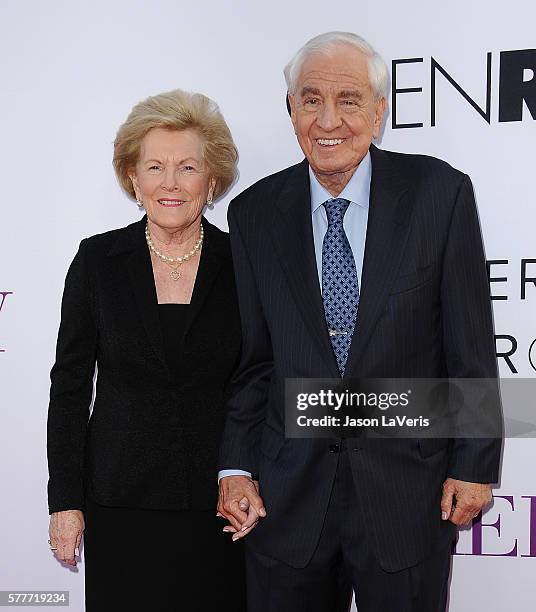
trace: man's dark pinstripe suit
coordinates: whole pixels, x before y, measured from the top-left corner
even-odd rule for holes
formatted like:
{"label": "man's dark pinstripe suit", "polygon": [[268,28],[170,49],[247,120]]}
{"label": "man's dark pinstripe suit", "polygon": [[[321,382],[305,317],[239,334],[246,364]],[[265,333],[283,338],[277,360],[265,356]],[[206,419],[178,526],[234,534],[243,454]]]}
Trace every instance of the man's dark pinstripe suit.
{"label": "man's dark pinstripe suit", "polygon": [[[284,382],[287,377],[339,377],[327,330],[314,255],[307,161],[298,164],[259,181],[233,200],[229,209],[229,224],[243,329],[243,354],[236,378],[221,450],[220,469],[243,469],[258,475],[261,494],[268,514],[246,539],[254,550],[295,567],[306,567],[319,539],[338,462],[338,454],[329,451],[335,440],[284,439]],[[490,299],[480,229],[470,178],[438,159],[383,151],[371,145],[372,175],[369,215],[358,318],[346,370],[346,377],[496,377],[496,367]],[[390,573],[418,563],[441,541],[448,542],[455,535],[455,525],[441,520],[440,501],[444,479],[450,477],[471,482],[493,483],[498,480],[500,441],[434,440],[349,440],[349,454],[361,512],[374,553],[382,568]]]}

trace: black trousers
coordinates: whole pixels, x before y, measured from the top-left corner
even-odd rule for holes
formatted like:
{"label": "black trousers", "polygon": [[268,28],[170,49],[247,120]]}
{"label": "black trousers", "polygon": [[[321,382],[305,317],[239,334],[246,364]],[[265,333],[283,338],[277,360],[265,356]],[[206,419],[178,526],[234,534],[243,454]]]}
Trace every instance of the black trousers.
{"label": "black trousers", "polygon": [[417,565],[398,572],[388,573],[382,569],[370,549],[365,525],[359,520],[360,516],[348,453],[344,448],[340,454],[335,480],[319,544],[310,563],[303,569],[294,568],[274,559],[261,555],[246,544],[246,564],[248,599],[248,611],[253,612],[349,612],[353,588],[358,612],[443,612],[446,608],[448,581],[451,562],[451,545],[445,546]]}
{"label": "black trousers", "polygon": [[216,511],[177,511],[106,507],[87,500],[85,516],[84,549],[86,610],[90,612],[184,612],[217,610],[223,600],[228,601],[233,611],[242,612],[246,611],[245,594],[244,555],[241,541],[233,543],[229,535],[221,532],[226,522],[215,516]]}

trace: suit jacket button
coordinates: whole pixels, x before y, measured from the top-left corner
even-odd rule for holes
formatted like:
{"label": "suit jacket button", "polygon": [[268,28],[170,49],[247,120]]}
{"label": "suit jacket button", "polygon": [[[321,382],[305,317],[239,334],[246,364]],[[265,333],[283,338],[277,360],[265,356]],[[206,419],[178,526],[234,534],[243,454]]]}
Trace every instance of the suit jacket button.
{"label": "suit jacket button", "polygon": [[338,444],[334,444],[329,446],[329,452],[332,453],[336,453],[340,451],[340,445]]}

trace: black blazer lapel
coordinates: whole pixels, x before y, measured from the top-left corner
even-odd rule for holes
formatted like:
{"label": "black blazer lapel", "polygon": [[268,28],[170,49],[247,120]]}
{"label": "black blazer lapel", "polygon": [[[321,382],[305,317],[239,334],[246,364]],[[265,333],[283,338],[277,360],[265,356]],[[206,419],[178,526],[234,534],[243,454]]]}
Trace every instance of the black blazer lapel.
{"label": "black blazer lapel", "polygon": [[345,374],[349,377],[358,375],[360,361],[379,317],[384,309],[391,285],[395,279],[409,231],[414,201],[406,197],[409,185],[393,164],[386,153],[371,145],[372,172],[369,210],[358,316]]}
{"label": "black blazer lapel", "polygon": [[292,293],[312,336],[315,340],[328,366],[331,376],[335,378],[340,376],[327,329],[315,258],[310,199],[310,186],[307,161],[305,161],[294,167],[275,204],[277,209],[276,221],[272,228],[273,239],[277,256],[284,271]]}
{"label": "black blazer lapel", "polygon": [[146,215],[141,221],[131,226],[129,235],[130,243],[130,251],[124,260],[124,266],[128,275],[135,299],[139,317],[142,322],[153,349],[167,371],[167,362],[165,358],[163,341],[159,319],[157,296],[150,254],[145,239]]}
{"label": "black blazer lapel", "polygon": [[[140,221],[128,227],[120,242],[113,247],[109,254],[113,255],[120,254],[124,255],[124,269],[130,281],[131,288],[134,295],[138,314],[142,322],[152,347],[169,374],[158,313],[158,302],[150,254],[145,239],[146,215]],[[202,223],[206,234],[201,254],[184,333],[186,334],[200,312],[208,296],[224,260],[230,257],[230,248],[225,235],[203,218]]]}
{"label": "black blazer lapel", "polygon": [[223,260],[230,258],[230,248],[226,236],[210,223],[203,216],[202,223],[205,234],[200,259],[189,310],[188,320],[185,329],[185,335],[198,316],[206,300],[222,266]]}

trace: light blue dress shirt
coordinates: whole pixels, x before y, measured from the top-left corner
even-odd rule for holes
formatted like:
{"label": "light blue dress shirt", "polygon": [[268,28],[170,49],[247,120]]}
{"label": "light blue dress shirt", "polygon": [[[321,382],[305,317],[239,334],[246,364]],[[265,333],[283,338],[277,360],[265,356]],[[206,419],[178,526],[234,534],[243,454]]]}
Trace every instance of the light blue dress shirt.
{"label": "light blue dress shirt", "polygon": [[[369,206],[371,175],[371,162],[370,153],[367,153],[343,190],[337,197],[348,200],[350,203],[344,217],[343,225],[354,257],[359,284],[361,287],[361,282]],[[328,224],[326,212],[323,203],[334,198],[319,182],[314,173],[309,166],[313,236],[316,261],[320,286],[322,288],[322,250],[323,240],[327,230]]]}
{"label": "light blue dress shirt", "polygon": [[[372,170],[370,152],[368,152],[341,193],[336,197],[348,200],[350,203],[344,217],[343,225],[354,257],[359,284],[361,288],[362,271],[368,218],[371,177]],[[322,247],[328,224],[326,212],[323,203],[334,198],[320,183],[309,166],[313,237],[316,262],[320,286],[322,290]],[[218,475],[218,481],[225,476],[241,475],[251,477],[250,473],[245,471],[229,469],[220,471]]]}

